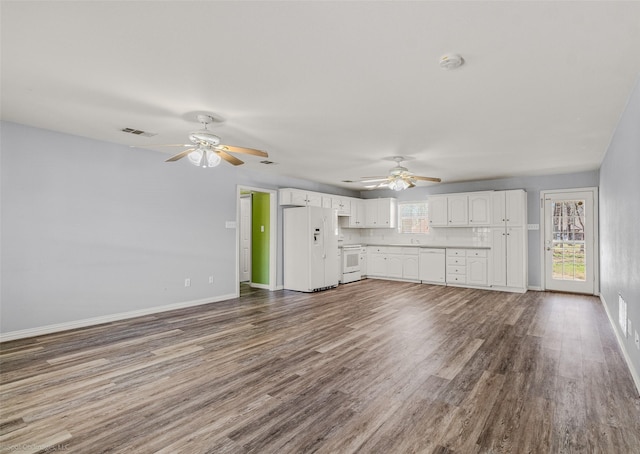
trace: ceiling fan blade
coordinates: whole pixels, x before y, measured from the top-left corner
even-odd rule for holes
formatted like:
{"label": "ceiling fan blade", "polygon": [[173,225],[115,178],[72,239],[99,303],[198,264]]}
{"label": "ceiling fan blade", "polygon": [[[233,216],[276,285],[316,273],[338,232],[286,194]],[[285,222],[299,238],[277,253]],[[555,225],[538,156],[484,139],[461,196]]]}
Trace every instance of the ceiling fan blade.
{"label": "ceiling fan blade", "polygon": [[437,182],[441,182],[441,179],[439,178],[427,177],[421,176],[411,175],[411,179],[412,178],[416,180],[426,181]]}
{"label": "ceiling fan blade", "polygon": [[408,188],[412,188],[416,186],[413,182],[409,181],[408,184],[409,184]]}
{"label": "ceiling fan blade", "polygon": [[221,158],[230,163],[234,165],[240,165],[244,163],[243,161],[231,155],[230,155],[224,151],[220,150],[216,150],[216,151]]}
{"label": "ceiling fan blade", "polygon": [[221,144],[216,147],[219,150],[227,152],[241,153],[248,154],[261,157],[268,157],[268,153],[260,150],[249,148],[241,147],[226,145]]}
{"label": "ceiling fan blade", "polygon": [[369,183],[378,182],[387,181],[390,179],[387,177],[364,177],[367,178],[371,178],[369,179],[365,179],[358,181],[361,183]]}
{"label": "ceiling fan blade", "polygon": [[135,148],[145,148],[164,147],[189,147],[194,145],[192,144],[158,144],[156,145],[130,145],[130,147]]}
{"label": "ceiling fan blade", "polygon": [[190,153],[196,150],[194,149],[196,148],[192,148],[181,152],[171,157],[164,162],[173,162],[178,160],[181,159],[186,156]]}

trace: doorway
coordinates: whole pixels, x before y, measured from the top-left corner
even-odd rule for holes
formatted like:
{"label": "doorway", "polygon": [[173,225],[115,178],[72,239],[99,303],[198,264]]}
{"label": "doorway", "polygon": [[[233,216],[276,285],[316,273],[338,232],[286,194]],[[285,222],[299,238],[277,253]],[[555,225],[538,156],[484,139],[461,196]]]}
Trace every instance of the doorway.
{"label": "doorway", "polygon": [[243,186],[238,186],[237,195],[236,268],[237,295],[240,296],[240,284],[248,285],[252,287],[276,290],[276,269],[277,193],[273,190]]}
{"label": "doorway", "polygon": [[549,290],[575,293],[598,294],[597,270],[598,264],[597,255],[597,224],[598,220],[597,199],[597,187],[551,191],[541,191],[542,249],[542,274],[544,278],[544,289]]}

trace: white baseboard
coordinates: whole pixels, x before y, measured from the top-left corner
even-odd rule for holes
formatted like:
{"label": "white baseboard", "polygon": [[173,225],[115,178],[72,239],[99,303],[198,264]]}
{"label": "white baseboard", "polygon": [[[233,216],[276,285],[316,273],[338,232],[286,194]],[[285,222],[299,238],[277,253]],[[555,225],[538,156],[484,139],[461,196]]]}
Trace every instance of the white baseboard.
{"label": "white baseboard", "polygon": [[255,288],[270,290],[270,286],[267,284],[263,284],[250,282],[250,287]]}
{"label": "white baseboard", "polygon": [[284,285],[278,285],[275,287],[275,291],[282,290],[284,290]]}
{"label": "white baseboard", "polygon": [[33,328],[4,333],[0,333],[0,342],[4,342],[14,340],[44,335],[68,330],[87,327],[117,321],[158,313],[217,302],[235,298],[236,294],[229,294],[220,296],[154,307],[138,310],[73,321]]}
{"label": "white baseboard", "polygon": [[614,332],[617,340],[633,379],[638,395],[640,395],[640,374],[635,370],[630,358],[626,350],[623,340],[620,335],[616,327],[616,323],[614,319],[611,315],[603,295],[600,293],[600,299],[605,309],[608,318]]}
{"label": "white baseboard", "polygon": [[530,286],[532,285],[528,286],[528,290],[535,291],[543,291],[543,288],[540,286]]}

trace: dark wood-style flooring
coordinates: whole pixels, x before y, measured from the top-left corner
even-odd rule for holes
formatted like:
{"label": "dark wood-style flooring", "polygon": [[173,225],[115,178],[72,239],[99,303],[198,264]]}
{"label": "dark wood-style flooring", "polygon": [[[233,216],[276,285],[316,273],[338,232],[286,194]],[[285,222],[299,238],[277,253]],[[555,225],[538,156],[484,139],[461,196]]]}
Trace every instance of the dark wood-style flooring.
{"label": "dark wood-style flooring", "polygon": [[367,279],[317,294],[249,290],[238,299],[2,344],[0,452],[147,453],[511,453],[640,453],[640,401],[601,303],[595,297],[536,292],[517,294]]}

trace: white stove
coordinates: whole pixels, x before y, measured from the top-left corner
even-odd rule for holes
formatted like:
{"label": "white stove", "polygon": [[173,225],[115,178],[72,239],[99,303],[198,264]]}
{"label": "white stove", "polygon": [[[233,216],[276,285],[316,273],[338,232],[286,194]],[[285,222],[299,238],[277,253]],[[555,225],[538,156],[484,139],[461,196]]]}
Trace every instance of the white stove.
{"label": "white stove", "polygon": [[360,280],[362,279],[360,264],[360,255],[361,245],[357,244],[353,245],[346,245],[342,246],[342,283],[348,283]]}

